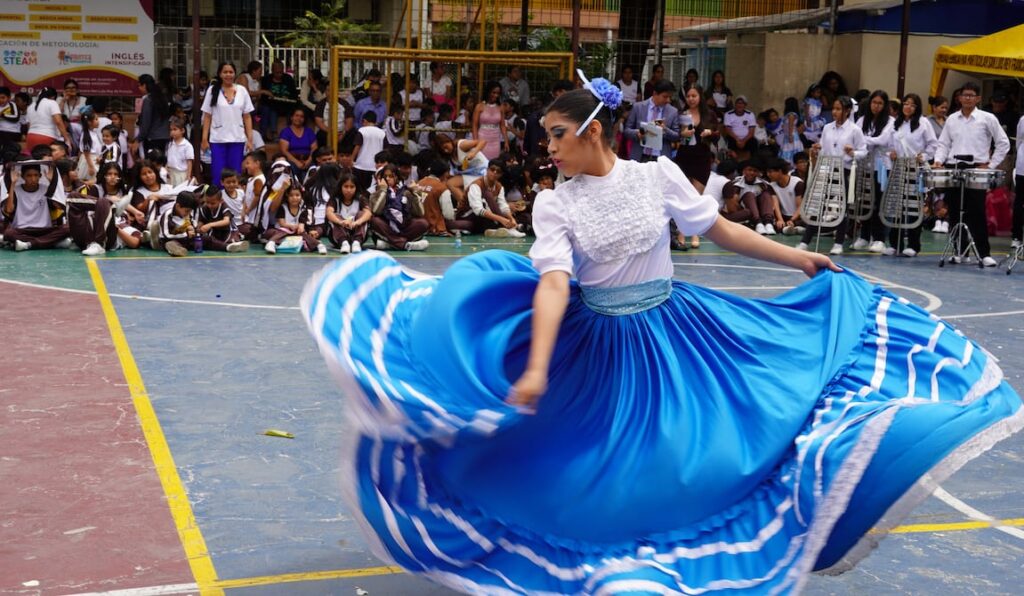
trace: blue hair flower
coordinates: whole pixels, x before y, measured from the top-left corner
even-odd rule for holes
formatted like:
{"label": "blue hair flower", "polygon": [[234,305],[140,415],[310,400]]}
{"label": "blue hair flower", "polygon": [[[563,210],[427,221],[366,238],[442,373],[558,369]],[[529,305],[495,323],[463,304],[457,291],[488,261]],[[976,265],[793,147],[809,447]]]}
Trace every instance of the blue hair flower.
{"label": "blue hair flower", "polygon": [[613,110],[617,109],[621,104],[623,95],[619,88],[606,79],[602,78],[594,78],[585,86],[603,103],[608,107]]}

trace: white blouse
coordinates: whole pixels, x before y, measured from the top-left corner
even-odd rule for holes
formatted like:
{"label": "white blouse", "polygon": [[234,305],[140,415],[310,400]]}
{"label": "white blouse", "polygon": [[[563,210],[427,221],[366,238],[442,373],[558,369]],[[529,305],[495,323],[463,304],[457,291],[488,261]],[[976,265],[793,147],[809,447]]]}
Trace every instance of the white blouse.
{"label": "white blouse", "polygon": [[916,129],[912,131],[910,122],[905,120],[892,136],[891,150],[896,152],[898,157],[915,157],[921,154],[925,160],[930,163],[934,157],[938,142],[933,128],[925,119],[921,118]]}
{"label": "white blouse", "polygon": [[[823,128],[820,142],[821,150],[820,157],[842,157],[844,168],[848,169],[852,167],[854,159],[862,159],[867,156],[868,150],[862,130],[848,118],[840,127],[834,121],[827,124]],[[847,144],[855,148],[853,157],[845,153],[844,149]]]}
{"label": "white blouse", "polygon": [[216,106],[211,106],[213,94],[207,92],[201,108],[202,113],[211,115],[211,122],[209,136],[209,143],[244,143],[248,141],[244,125],[244,115],[254,111],[254,107],[247,90],[239,85],[234,85],[235,93],[233,101],[228,102],[221,89]]}
{"label": "white blouse", "polygon": [[[868,126],[871,132],[864,134],[865,143],[869,152],[869,158],[874,162],[877,158],[881,158],[886,169],[891,169],[892,165],[891,160],[888,154],[893,140],[892,136],[894,131],[894,127],[895,119],[890,115],[887,121],[881,132],[877,136],[873,135],[874,129],[873,124]],[[857,127],[863,131],[864,115],[857,120]]]}
{"label": "white blouse", "polygon": [[669,219],[675,220],[681,233],[688,235],[702,235],[715,224],[718,216],[718,203],[712,197],[699,194],[682,172],[669,158],[662,156],[655,162],[640,162],[617,160],[611,172],[604,177],[580,175],[552,190],[545,190],[538,195],[534,206],[533,223],[537,238],[529,253],[535,267],[541,274],[553,271],[574,273],[582,285],[599,287],[618,287],[673,277],[674,270],[670,252]]}

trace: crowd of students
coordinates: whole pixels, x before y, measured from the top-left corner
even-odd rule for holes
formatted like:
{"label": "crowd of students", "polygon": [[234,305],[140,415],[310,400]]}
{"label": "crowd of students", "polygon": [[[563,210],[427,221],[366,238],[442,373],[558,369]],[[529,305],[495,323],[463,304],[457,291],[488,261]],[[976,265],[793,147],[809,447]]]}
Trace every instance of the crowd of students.
{"label": "crowd of students", "polygon": [[[481,102],[469,91],[458,98],[446,65],[433,63],[426,81],[394,76],[392,97],[384,98],[383,73],[372,68],[355,88],[342,90],[337,99],[337,153],[330,149],[329,105],[324,76],[312,71],[299,89],[278,61],[264,77],[261,64],[252,61],[238,77],[233,63],[224,62],[201,94],[203,121],[192,123],[181,100],[187,95],[166,86],[167,74],[140,77],[139,118],[131,135],[120,115],[77,94],[77,83],[69,79],[60,98],[54,89],[44,89],[35,98],[0,87],[0,137],[5,165],[0,222],[4,244],[16,250],[74,246],[91,256],[118,248],[147,246],[179,256],[198,249],[244,251],[257,241],[270,253],[286,250],[358,252],[364,248],[425,250],[430,236],[479,234],[521,238],[531,233],[532,204],[539,192],[563,181],[546,151],[547,139],[541,124],[546,103],[577,84],[557,80],[544,97],[532,96],[522,69],[513,66],[502,79],[485,83]],[[765,234],[802,234],[801,249],[820,231],[804,223],[800,210],[812,161],[819,156],[842,157],[847,171],[858,158],[875,167],[876,202],[895,157],[915,156],[924,164],[952,157],[977,131],[943,134],[945,122],[970,107],[994,150],[972,165],[995,164],[1009,153],[1006,131],[1014,117],[1002,92],[993,97],[994,116],[975,108],[979,92],[971,85],[957,91],[951,100],[930,97],[931,116],[915,93],[892,102],[884,91],[859,92],[850,98],[839,74],[830,72],[808,88],[802,99],[788,98],[782,111],[769,108],[754,115],[745,96],[732,94],[721,71],[713,72],[707,89],[701,88],[697,71],[688,71],[679,91],[657,64],[643,85],[626,66],[617,82],[625,100],[616,115],[614,148],[621,158],[647,162],[667,155],[720,205],[721,214]],[[920,229],[893,234],[879,222],[877,205],[873,218],[857,228],[850,249],[913,256],[920,251]],[[936,234],[948,230],[948,218],[958,216],[936,188],[927,225]],[[1019,189],[1014,211],[1014,241],[1020,242],[1024,203]],[[832,254],[842,254],[847,225],[835,229]],[[677,237],[676,249],[699,248],[701,239]],[[978,244],[990,261],[986,232]],[[971,212],[969,224],[977,237],[977,215]],[[191,139],[201,139],[198,161]]]}

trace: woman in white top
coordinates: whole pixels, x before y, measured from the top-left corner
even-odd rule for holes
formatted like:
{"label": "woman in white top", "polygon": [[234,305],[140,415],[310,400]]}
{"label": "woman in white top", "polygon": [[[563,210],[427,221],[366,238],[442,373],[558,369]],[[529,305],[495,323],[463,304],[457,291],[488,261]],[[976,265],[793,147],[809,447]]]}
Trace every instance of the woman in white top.
{"label": "woman in white top", "polygon": [[447,104],[454,106],[454,87],[452,79],[446,74],[444,64],[437,62],[431,62],[429,66],[431,77],[428,84],[430,94],[433,99],[436,106]]}
{"label": "woman in white top", "polygon": [[621,72],[621,77],[616,83],[622,94],[624,103],[634,104],[638,101],[639,95],[639,82],[634,77],[634,73],[632,67],[627,65],[622,67]]}
{"label": "woman in white top", "polygon": [[[931,163],[938,144],[937,137],[933,128],[928,121],[922,118],[923,112],[922,99],[916,94],[910,93],[903,98],[901,112],[894,122],[894,131],[892,135],[889,156],[894,162],[899,158],[915,160],[920,165]],[[908,257],[915,257],[920,251],[921,224],[905,231],[898,228],[892,228],[889,232],[889,246],[883,254],[889,255],[901,254]],[[901,188],[890,189],[899,196],[905,190]],[[916,180],[911,183],[915,192],[919,192]]]}
{"label": "woman in white top", "polygon": [[[619,160],[611,149],[613,112],[622,96],[609,81],[595,80],[554,100],[544,119],[551,157],[570,181],[537,195],[533,216],[537,237],[528,259],[509,251],[483,250],[454,262],[440,278],[409,271],[384,252],[369,251],[332,263],[307,284],[301,303],[307,323],[338,383],[345,388],[347,414],[357,422],[344,437],[345,498],[381,556],[427,578],[469,593],[678,594],[741,586],[750,593],[797,593],[812,571],[855,564],[880,536],[868,533],[896,501],[904,514],[951,471],[940,465],[949,455],[958,465],[1024,425],[1024,405],[988,356],[922,309],[835,267],[825,255],[796,251],[720,217],[715,199],[701,195],[667,156],[647,163]],[[799,269],[814,279],[772,300],[751,300],[674,279],[668,220],[688,234],[705,234],[725,249]],[[945,380],[929,396],[927,379],[941,371]],[[950,356],[967,353],[973,363],[948,367]],[[915,375],[925,392],[906,397]]]}
{"label": "woman in white top", "polygon": [[87,105],[87,98],[78,94],[78,84],[76,80],[70,78],[65,80],[63,87],[63,96],[57,100],[62,114],[68,119],[70,126],[70,132],[75,140],[81,135],[81,129],[80,125],[81,115],[80,110]]}
{"label": "woman in white top", "polygon": [[866,248],[871,252],[882,253],[885,249],[886,229],[880,218],[880,203],[882,196],[882,189],[892,167],[889,155],[895,120],[890,114],[888,93],[877,89],[869,96],[867,113],[858,118],[857,125],[862,130],[868,150],[867,164],[874,169],[874,207],[870,219],[860,223],[859,236],[852,245],[853,250],[862,250]]}
{"label": "woman in white top", "polygon": [[211,177],[214,185],[220,185],[220,173],[225,167],[239,172],[244,154],[252,149],[252,114],[254,107],[247,90],[239,85],[235,85],[235,68],[232,63],[226,62],[218,65],[217,76],[206,95],[201,109],[203,113],[202,149],[211,151]]}
{"label": "woman in white top", "polygon": [[26,137],[25,152],[31,154],[32,149],[38,145],[49,145],[58,140],[63,140],[69,147],[73,146],[72,139],[62,117],[61,111],[57,101],[57,92],[54,88],[45,87],[40,91],[36,100],[31,104],[26,112],[29,126]]}
{"label": "woman in white top", "polygon": [[[853,100],[847,96],[841,96],[833,102],[831,111],[832,119],[823,129],[820,142],[812,146],[812,157],[842,157],[844,172],[842,188],[846,188],[852,166],[856,160],[862,159],[868,154],[863,132],[849,119],[853,109]],[[843,252],[843,244],[846,233],[846,222],[841,220],[835,228],[835,241],[829,253],[840,256]],[[812,238],[820,232],[819,227],[808,225],[797,248],[806,250]]]}

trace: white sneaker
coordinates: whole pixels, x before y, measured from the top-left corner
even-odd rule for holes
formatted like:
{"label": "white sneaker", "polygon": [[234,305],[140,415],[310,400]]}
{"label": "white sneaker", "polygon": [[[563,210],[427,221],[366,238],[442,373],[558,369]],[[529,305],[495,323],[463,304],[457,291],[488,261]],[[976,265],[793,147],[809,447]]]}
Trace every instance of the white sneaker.
{"label": "white sneaker", "polygon": [[766,233],[766,229],[763,223],[759,222],[758,222],[755,227],[755,232],[761,235],[765,235]]}
{"label": "white sneaker", "polygon": [[982,265],[985,267],[995,267],[999,264],[992,256],[987,256],[982,259]]}
{"label": "white sneaker", "polygon": [[801,242],[797,244],[795,248],[798,250],[803,251],[807,251],[808,249],[808,244],[803,242]]}
{"label": "white sneaker", "polygon": [[104,247],[97,243],[93,242],[88,245],[86,249],[80,252],[85,256],[97,256],[105,254],[106,251]]}
{"label": "white sneaker", "polygon": [[343,241],[340,247],[340,252],[343,254],[348,254],[352,252],[352,248],[351,244],[347,241]]}
{"label": "white sneaker", "polygon": [[917,252],[917,251],[913,249],[908,247],[909,248],[905,248],[902,252],[902,255],[906,257],[916,257],[918,253]]}
{"label": "white sneaker", "polygon": [[362,251],[362,248],[359,242],[360,241],[353,241],[351,245],[351,252],[354,253],[358,253]]}
{"label": "white sneaker", "polygon": [[[1022,242],[1022,241],[1018,239],[1014,239],[1011,243],[1011,249],[1017,249],[1021,247],[1023,243]],[[2,241],[2,237],[0,237],[0,241]]]}
{"label": "white sneaker", "polygon": [[933,233],[943,233],[943,221],[941,220],[936,220],[931,231]]}
{"label": "white sneaker", "polygon": [[501,228],[488,229],[484,231],[484,237],[497,237],[499,238],[510,237],[509,230],[503,227]]}
{"label": "white sneaker", "polygon": [[881,251],[883,255],[888,256],[894,256],[896,253],[896,249],[892,247],[886,247]]}
{"label": "white sneaker", "polygon": [[405,248],[408,251],[422,251],[427,249],[430,243],[426,240],[418,240],[416,241],[411,241],[406,243]]}
{"label": "white sneaker", "polygon": [[958,264],[962,263],[962,258],[958,256],[953,256],[949,258],[949,262],[953,264]]}
{"label": "white sneaker", "polygon": [[773,225],[774,224],[765,224],[764,229],[765,227],[765,234],[768,235],[775,235],[777,234],[776,230]]}
{"label": "white sneaker", "polygon": [[507,229],[507,236],[514,238],[521,238],[526,237],[526,233],[523,232],[517,229]]}
{"label": "white sneaker", "polygon": [[377,239],[376,244],[376,249],[383,251],[391,250],[392,246],[382,239]]}
{"label": "white sneaker", "polygon": [[799,226],[795,226],[795,234],[803,234],[806,230],[805,226],[801,226],[797,225]]}
{"label": "white sneaker", "polygon": [[868,246],[868,251],[874,253],[883,253],[886,248],[885,243],[881,241],[874,241]]}
{"label": "white sneaker", "polygon": [[327,255],[328,253],[327,247],[325,244],[321,243],[317,245],[317,251],[319,255]]}
{"label": "white sneaker", "polygon": [[830,250],[830,254],[836,256],[843,254],[843,247],[841,243],[835,243]]}
{"label": "white sneaker", "polygon": [[244,240],[230,243],[226,246],[226,252],[231,253],[237,253],[246,252],[249,250],[250,244],[248,241]]}
{"label": "white sneaker", "polygon": [[863,238],[859,238],[852,244],[851,248],[854,250],[863,250],[869,246],[869,242]]}
{"label": "white sneaker", "polygon": [[796,232],[796,226],[791,224],[787,224],[782,229],[782,235],[794,235]]}
{"label": "white sneaker", "polygon": [[62,249],[69,249],[76,248],[71,238],[69,237],[62,240],[55,245],[55,248]]}
{"label": "white sneaker", "polygon": [[273,241],[268,241],[264,247],[266,252],[269,254],[275,254],[276,252],[276,243]]}
{"label": "white sneaker", "polygon": [[950,231],[950,226],[949,221],[943,221],[942,224],[942,228],[941,232],[943,233],[947,233],[947,235]]}
{"label": "white sneaker", "polygon": [[29,243],[24,241],[19,240],[15,240],[15,251],[21,252],[22,251],[28,250],[33,246]]}

